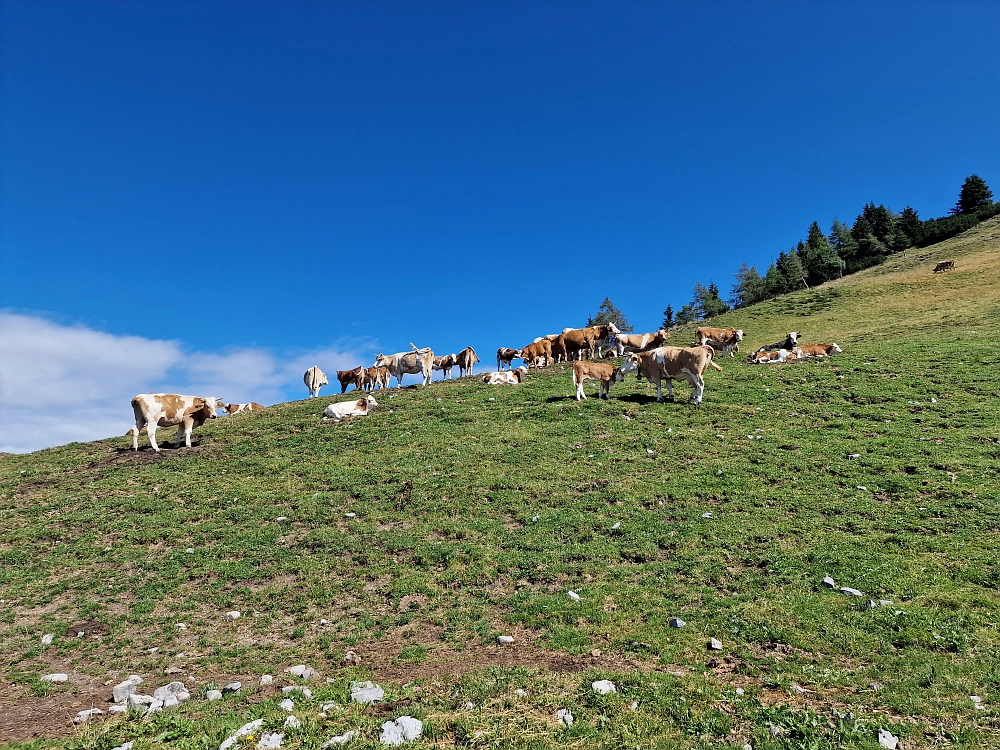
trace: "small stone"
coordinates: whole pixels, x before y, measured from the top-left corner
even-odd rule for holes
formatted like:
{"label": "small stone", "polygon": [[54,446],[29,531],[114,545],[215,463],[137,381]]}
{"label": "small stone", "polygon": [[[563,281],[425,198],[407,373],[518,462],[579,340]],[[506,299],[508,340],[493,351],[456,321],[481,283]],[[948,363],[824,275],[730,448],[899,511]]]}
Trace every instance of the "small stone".
{"label": "small stone", "polygon": [[741,746],[741,750],[753,750],[753,746],[749,743],[743,743],[745,744]]}
{"label": "small stone", "polygon": [[131,680],[126,680],[113,687],[112,694],[113,701],[116,703],[121,703],[127,700],[128,696],[137,692],[137,685]]}
{"label": "small stone", "polygon": [[41,639],[41,643],[44,645],[51,645],[54,638],[54,634],[44,634]]}
{"label": "small stone", "polygon": [[40,679],[43,682],[56,683],[60,683],[68,681],[68,675],[64,673],[53,673],[42,676]]}
{"label": "small stone", "polygon": [[679,618],[675,617],[671,618],[668,624],[670,628],[683,628],[686,624],[686,622]]}
{"label": "small stone", "polygon": [[182,682],[176,681],[156,689],[153,693],[153,698],[164,701],[169,697],[176,695],[177,693],[185,690],[185,686]]}
{"label": "small stone", "polygon": [[126,713],[128,710],[128,706],[120,703],[118,704],[114,704],[109,707],[108,712],[109,714],[116,713]]}
{"label": "small stone", "polygon": [[491,402],[495,401],[495,398],[492,397],[487,400]]}
{"label": "small stone", "polygon": [[104,712],[98,708],[93,708],[81,711],[80,711],[73,720],[75,724],[80,724],[88,722],[92,718],[103,715]]}
{"label": "small stone", "polygon": [[369,681],[351,683],[351,698],[353,702],[365,704],[382,700],[384,697],[384,690],[380,686]]}
{"label": "small stone", "polygon": [[807,691],[796,683],[791,683],[789,688],[792,693],[799,694],[805,694]]}
{"label": "small stone", "polygon": [[346,744],[359,735],[356,730],[351,730],[341,735],[335,736],[327,740],[321,747],[323,749],[334,746]]}
{"label": "small stone", "polygon": [[885,729],[878,729],[878,741],[880,746],[889,750],[896,750],[900,739]]}
{"label": "small stone", "polygon": [[294,685],[292,686],[287,686],[282,688],[282,693],[285,694],[296,692],[300,693],[305,699],[311,699],[313,695],[311,690],[307,687],[303,686]]}
{"label": "small stone", "polygon": [[360,665],[361,661],[357,654],[353,651],[349,651],[345,652],[343,663],[354,666]]}
{"label": "small stone", "polygon": [[329,702],[321,705],[321,711],[325,713],[334,710],[343,710],[337,703]]}
{"label": "small stone", "polygon": [[719,651],[723,650],[723,645],[721,641],[713,637],[708,643],[708,650]]}
{"label": "small stone", "polygon": [[272,750],[283,747],[284,733],[274,732],[264,732],[256,745],[257,750]]}
{"label": "small stone", "polygon": [[569,591],[567,594],[567,598],[575,602],[581,601],[581,597],[577,593],[573,591]]}
{"label": "small stone", "polygon": [[244,725],[234,734],[220,744],[219,750],[226,750],[238,742],[240,738],[251,734],[260,728],[263,723],[263,718],[260,718]]}
{"label": "small stone", "polygon": [[860,491],[867,491],[867,487],[862,485],[858,485],[857,487],[856,485],[856,489]]}
{"label": "small stone", "polygon": [[464,708],[467,710],[473,710],[475,707],[474,703],[470,701],[464,704]]}
{"label": "small stone", "polygon": [[929,400],[932,404],[936,404],[937,403],[937,399],[933,397]]}
{"label": "small stone", "polygon": [[206,692],[206,698],[210,701],[214,701],[222,699],[223,695],[221,691],[216,689],[211,689]]}
{"label": "small stone", "polygon": [[601,656],[602,655],[602,651],[600,648],[596,648],[591,650],[591,656],[596,658]]}
{"label": "small stone", "polygon": [[713,513],[711,512],[706,512],[701,515],[702,518],[707,519],[712,519],[713,517]]}
{"label": "small stone", "polygon": [[744,696],[746,691],[742,688],[736,688],[735,693],[739,696]]}
{"label": "small stone", "polygon": [[191,694],[186,690],[176,692],[175,697],[179,703],[183,703],[191,699]]}
{"label": "small stone", "polygon": [[277,523],[278,522],[282,522],[287,520],[287,517],[285,516],[280,516],[276,518]]}
{"label": "small stone", "polygon": [[302,677],[306,669],[306,665],[296,665],[286,669],[285,671],[293,676],[298,677]]}
{"label": "small stone", "polygon": [[841,593],[858,597],[862,597],[865,595],[860,591],[850,587],[842,587],[838,590]]}
{"label": "small stone", "polygon": [[238,681],[234,681],[224,686],[222,690],[223,695],[227,695],[232,693],[237,692],[242,688],[242,684]]}
{"label": "small stone", "polygon": [[611,528],[612,530],[616,530],[620,529],[621,525],[620,521],[615,523],[613,524]]}
{"label": "small stone", "polygon": [[856,453],[852,454],[851,453],[848,457],[853,460],[856,460],[860,458],[860,454]]}
{"label": "small stone", "polygon": [[512,636],[502,635],[496,638],[496,642],[500,645],[511,645],[514,643],[514,639]]}
{"label": "small stone", "polygon": [[233,610],[226,613],[226,618],[230,621],[234,621],[240,618],[242,613],[238,611]]}
{"label": "small stone", "polygon": [[279,707],[286,711],[290,711],[294,710],[294,702],[290,699],[285,699],[279,703]]}
{"label": "small stone", "polygon": [[423,726],[423,722],[413,717],[407,716],[402,716],[393,721],[387,721],[381,725],[380,741],[385,745],[398,746],[421,737]]}
{"label": "small stone", "polygon": [[284,728],[295,729],[301,728],[301,722],[298,718],[293,715],[289,715],[286,719],[284,723]]}
{"label": "small stone", "polygon": [[117,747],[112,750],[132,750],[133,746],[133,741],[128,741]]}
{"label": "small stone", "polygon": [[563,724],[567,727],[571,727],[573,723],[574,719],[573,715],[569,709],[562,708],[557,710],[556,715],[555,714],[557,721]]}
{"label": "small stone", "polygon": [[783,729],[775,725],[771,725],[769,728],[769,731],[772,737],[776,737],[783,733]]}
{"label": "small stone", "polygon": [[541,516],[535,515],[534,515],[531,520],[532,520],[532,523],[537,523],[540,517]]}
{"label": "small stone", "polygon": [[831,576],[827,576],[823,578],[822,583],[825,587],[833,589],[836,585],[834,580]]}
{"label": "small stone", "polygon": [[266,674],[261,677],[259,682],[260,686],[266,686],[272,684],[274,679],[272,675]]}
{"label": "small stone", "polygon": [[180,630],[186,630],[187,628],[186,624],[182,622],[178,622],[175,627]]}
{"label": "small stone", "polygon": [[605,695],[612,693],[616,693],[617,689],[614,683],[608,680],[600,680],[592,683],[592,689],[596,694]]}
{"label": "small stone", "polygon": [[356,513],[352,512],[347,512],[343,515],[347,518],[354,518],[356,517]]}
{"label": "small stone", "polygon": [[180,701],[177,700],[176,696],[170,695],[162,700],[162,704],[164,708],[170,708],[179,705]]}
{"label": "small stone", "polygon": [[155,654],[159,651],[159,647],[152,647],[148,649],[147,648],[147,653],[151,654]]}
{"label": "small stone", "polygon": [[[173,675],[181,673],[183,670],[177,667],[170,667],[166,669],[165,668],[164,673],[168,675]],[[177,656],[183,659],[183,653]]]}
{"label": "small stone", "polygon": [[518,688],[515,692],[515,694],[519,697],[520,697],[524,698],[528,696],[528,693],[524,690],[520,688]]}
{"label": "small stone", "polygon": [[321,619],[318,623],[322,626],[324,626],[328,624],[328,620],[326,619]]}
{"label": "small stone", "polygon": [[162,707],[162,702],[152,696],[133,693],[127,697],[127,704],[130,709],[146,712],[151,712],[157,710]]}
{"label": "small stone", "polygon": [[319,674],[316,670],[311,667],[306,667],[301,676],[301,678],[307,681],[319,676]]}
{"label": "small stone", "polygon": [[654,451],[651,449],[646,449],[647,454],[650,455],[654,455]]}

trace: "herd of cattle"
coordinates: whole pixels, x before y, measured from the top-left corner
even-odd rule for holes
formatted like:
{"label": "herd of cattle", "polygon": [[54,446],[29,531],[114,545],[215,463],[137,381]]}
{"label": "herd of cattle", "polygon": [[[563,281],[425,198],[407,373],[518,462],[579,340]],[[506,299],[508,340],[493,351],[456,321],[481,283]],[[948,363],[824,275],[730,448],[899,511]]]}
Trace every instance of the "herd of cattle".
{"label": "herd of cattle", "polygon": [[[609,398],[611,385],[631,373],[657,386],[657,401],[662,401],[662,382],[666,380],[669,400],[673,400],[673,380],[687,382],[693,390],[691,401],[700,406],[704,392],[704,373],[708,367],[723,370],[713,360],[716,352],[734,357],[745,334],[738,328],[698,327],[690,347],[664,346],[670,334],[664,330],[643,334],[624,334],[613,323],[577,329],[565,329],[562,333],[542,336],[520,349],[502,348],[497,350],[497,371],[483,375],[483,383],[517,385],[524,381],[529,369],[545,367],[556,362],[571,362],[577,401],[585,399],[584,382],[598,381],[597,397]],[[128,431],[136,451],[140,432],[146,431],[153,451],[160,451],[156,441],[156,428],[178,426],[176,445],[191,446],[191,432],[222,410],[231,415],[265,408],[258,403],[227,404],[219,397],[200,397],[171,394],[140,394],[131,400],[136,426]],[[389,355],[377,354],[373,368],[360,366],[336,373],[343,395],[352,384],[357,392],[388,388],[392,377],[400,388],[404,374],[420,374],[425,386],[430,384],[434,370],[443,371],[445,379],[453,377],[453,369],[458,366],[460,377],[470,375],[479,358],[471,346],[456,354],[436,357],[430,348],[419,348],[411,343],[411,351]],[[789,332],[783,340],[759,348],[747,358],[752,364],[777,364],[833,355],[843,350],[836,344],[799,344],[799,332]],[[338,422],[348,416],[365,416],[378,404],[370,394],[358,400],[331,404],[324,411],[324,417]],[[326,374],[316,365],[305,372],[304,379],[310,398],[319,396],[321,387],[329,383]],[[618,356],[625,358],[620,366],[594,360]],[[524,360],[522,365],[513,369],[514,359]]]}

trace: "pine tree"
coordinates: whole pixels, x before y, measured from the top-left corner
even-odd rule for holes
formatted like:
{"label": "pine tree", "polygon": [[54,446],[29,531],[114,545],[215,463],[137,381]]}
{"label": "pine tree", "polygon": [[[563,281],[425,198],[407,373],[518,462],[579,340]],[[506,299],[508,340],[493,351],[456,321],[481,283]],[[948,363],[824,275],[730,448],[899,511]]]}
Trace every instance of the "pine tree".
{"label": "pine tree", "polygon": [[854,257],[857,253],[858,247],[857,243],[854,239],[850,229],[845,223],[840,222],[835,216],[828,239],[831,245],[838,255],[845,263],[845,267],[850,265]]}
{"label": "pine tree", "polygon": [[676,315],[676,325],[681,326],[694,321],[696,318],[696,312],[692,304],[687,304],[682,306]]}
{"label": "pine tree", "polygon": [[730,293],[730,303],[737,308],[748,306],[764,300],[768,298],[765,282],[755,267],[749,267],[744,260],[736,274],[735,281]]}
{"label": "pine tree", "polygon": [[777,266],[785,280],[786,287],[784,292],[789,292],[808,287],[805,277],[805,271],[798,253],[796,249],[792,249],[789,253],[781,253],[777,262]]}
{"label": "pine tree", "polygon": [[629,323],[623,312],[617,308],[609,297],[606,297],[599,307],[598,312],[587,320],[587,326],[605,325],[612,323],[623,333],[633,332],[634,328]]}
{"label": "pine tree", "polygon": [[799,243],[798,253],[802,261],[809,284],[814,285],[839,277],[843,273],[844,263],[825,236],[817,223],[813,222],[809,228],[808,237],[805,243]]}
{"label": "pine tree", "polygon": [[991,205],[993,196],[991,191],[983,179],[974,174],[967,177],[961,188],[959,198],[955,206],[950,213],[954,215],[972,213],[978,209]]}
{"label": "pine tree", "polygon": [[920,219],[916,210],[911,207],[907,207],[903,209],[898,222],[898,228],[906,237],[908,241],[907,246],[913,246],[918,245],[923,240],[924,234],[923,222]]}
{"label": "pine tree", "polygon": [[664,318],[660,327],[664,330],[668,330],[673,327],[676,323],[672,306],[668,304],[664,312]]}
{"label": "pine tree", "polygon": [[720,297],[717,285],[712,282],[707,288],[699,282],[695,284],[693,292],[692,306],[699,318],[710,318],[728,311],[728,306]]}

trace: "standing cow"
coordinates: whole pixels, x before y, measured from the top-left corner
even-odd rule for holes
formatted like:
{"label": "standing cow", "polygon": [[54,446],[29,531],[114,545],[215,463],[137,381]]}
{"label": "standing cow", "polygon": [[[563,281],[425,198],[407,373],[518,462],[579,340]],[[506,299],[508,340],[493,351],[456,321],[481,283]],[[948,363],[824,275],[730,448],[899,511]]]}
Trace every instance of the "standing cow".
{"label": "standing cow", "polygon": [[456,361],[460,370],[460,377],[471,375],[474,365],[480,361],[473,347],[469,346],[456,355]]}
{"label": "standing cow", "polygon": [[637,378],[645,377],[651,384],[657,385],[657,402],[662,401],[662,393],[661,380],[667,380],[668,397],[672,402],[673,398],[672,380],[683,380],[688,382],[694,390],[691,399],[695,405],[700,405],[704,391],[704,372],[708,366],[722,370],[713,360],[713,349],[706,346],[688,347],[659,347],[646,352],[638,352],[626,357],[622,367],[622,373],[637,372]]}
{"label": "standing cow", "polygon": [[322,386],[328,384],[327,376],[319,367],[313,366],[306,371],[304,375],[304,382],[309,390],[309,398],[318,397]]}
{"label": "standing cow", "polygon": [[378,354],[375,359],[375,367],[387,367],[397,381],[397,387],[401,386],[401,379],[404,374],[421,374],[423,378],[423,383],[426,387],[431,384],[434,355],[430,347],[419,349],[411,342],[412,352],[404,352],[388,355]]}
{"label": "standing cow", "polygon": [[519,358],[519,351],[520,350],[502,347],[497,350],[497,371],[503,371],[505,364],[507,369],[511,369],[512,365],[511,364],[513,359]]}
{"label": "standing cow", "polygon": [[136,425],[132,434],[134,450],[138,450],[138,435],[145,427],[152,449],[157,452],[160,450],[156,442],[156,431],[158,427],[178,426],[175,448],[179,446],[183,437],[186,447],[191,447],[191,433],[194,428],[199,427],[207,420],[216,418],[216,411],[224,400],[216,397],[200,397],[171,394],[139,394],[131,400]]}

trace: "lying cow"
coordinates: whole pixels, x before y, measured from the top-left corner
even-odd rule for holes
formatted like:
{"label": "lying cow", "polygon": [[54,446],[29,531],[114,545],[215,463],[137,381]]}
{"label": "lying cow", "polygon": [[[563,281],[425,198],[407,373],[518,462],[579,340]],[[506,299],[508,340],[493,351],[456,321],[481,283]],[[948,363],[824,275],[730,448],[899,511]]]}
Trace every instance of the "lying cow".
{"label": "lying cow", "polygon": [[452,377],[452,370],[457,364],[457,354],[449,354],[439,357],[433,357],[432,370],[439,370],[443,372],[443,379],[448,379]]}
{"label": "lying cow", "polygon": [[254,402],[243,404],[233,404],[233,403],[222,405],[220,404],[221,408],[230,416],[236,414],[244,412],[260,410],[264,409],[266,407]]}
{"label": "lying cow", "polygon": [[587,399],[584,392],[584,383],[588,380],[595,380],[599,382],[597,398],[610,398],[610,387],[615,382],[623,382],[624,378],[621,369],[612,365],[603,363],[578,361],[573,363],[573,381],[576,388],[576,401]]}
{"label": "lying cow", "polygon": [[306,371],[304,375],[304,382],[308,389],[310,398],[319,396],[321,386],[328,384],[327,376],[319,367],[313,366]]}
{"label": "lying cow", "polygon": [[364,384],[364,368],[359,366],[352,369],[343,371],[337,371],[337,378],[341,386],[341,393],[344,394],[347,390],[349,386],[354,385],[356,389],[362,388]]}
{"label": "lying cow", "polygon": [[391,355],[378,354],[375,359],[375,366],[380,367],[386,367],[397,380],[397,387],[401,386],[401,379],[404,374],[421,374],[423,378],[423,385],[429,386],[432,378],[434,354],[430,348],[419,349],[411,342],[411,352],[402,352]]}
{"label": "lying cow", "polygon": [[661,329],[654,333],[636,334],[617,334],[615,349],[619,357],[627,352],[646,351],[661,346],[670,335],[666,330]]}
{"label": "lying cow", "polygon": [[789,332],[784,340],[758,348],[757,352],[773,351],[783,349],[790,351],[796,348],[800,333],[796,332]]}
{"label": "lying cow", "polygon": [[507,369],[512,369],[512,360],[519,357],[519,351],[520,350],[500,347],[497,351],[497,371],[503,371],[505,364]]}
{"label": "lying cow", "polygon": [[667,381],[669,400],[673,400],[672,380],[686,380],[694,389],[691,399],[695,405],[700,405],[704,391],[704,372],[708,366],[722,370],[713,360],[714,351],[709,347],[703,346],[686,348],[669,346],[654,349],[647,352],[637,352],[627,356],[621,369],[623,375],[635,371],[638,379],[644,378],[657,385],[657,402],[662,401],[662,379]]}
{"label": "lying cow", "polygon": [[487,384],[508,384],[517,385],[522,382],[527,373],[527,367],[522,365],[517,368],[512,370],[492,373],[488,373],[483,376],[483,382]]}
{"label": "lying cow", "polygon": [[460,377],[471,375],[473,367],[480,361],[473,347],[469,346],[457,354],[456,361],[460,370]]}
{"label": "lying cow", "polygon": [[371,410],[378,405],[375,399],[370,395],[356,401],[349,401],[331,404],[324,410],[323,414],[324,418],[328,418],[336,421],[341,421],[344,417],[351,416],[367,416]]}
{"label": "lying cow", "polygon": [[139,394],[131,400],[135,418],[135,427],[132,433],[134,451],[138,449],[138,435],[145,427],[152,448],[157,452],[160,450],[156,442],[156,431],[158,427],[178,426],[175,448],[179,446],[183,436],[186,447],[191,447],[191,433],[194,428],[199,427],[207,420],[216,418],[216,411],[224,399],[211,397],[200,397],[171,394]]}
{"label": "lying cow", "polygon": [[800,356],[821,357],[830,356],[843,352],[842,348],[835,343],[831,344],[805,344],[801,345],[795,350]]}
{"label": "lying cow", "polygon": [[949,260],[945,261],[938,262],[933,270],[934,273],[938,273],[943,272],[950,270],[956,270],[957,266],[955,260]]}

